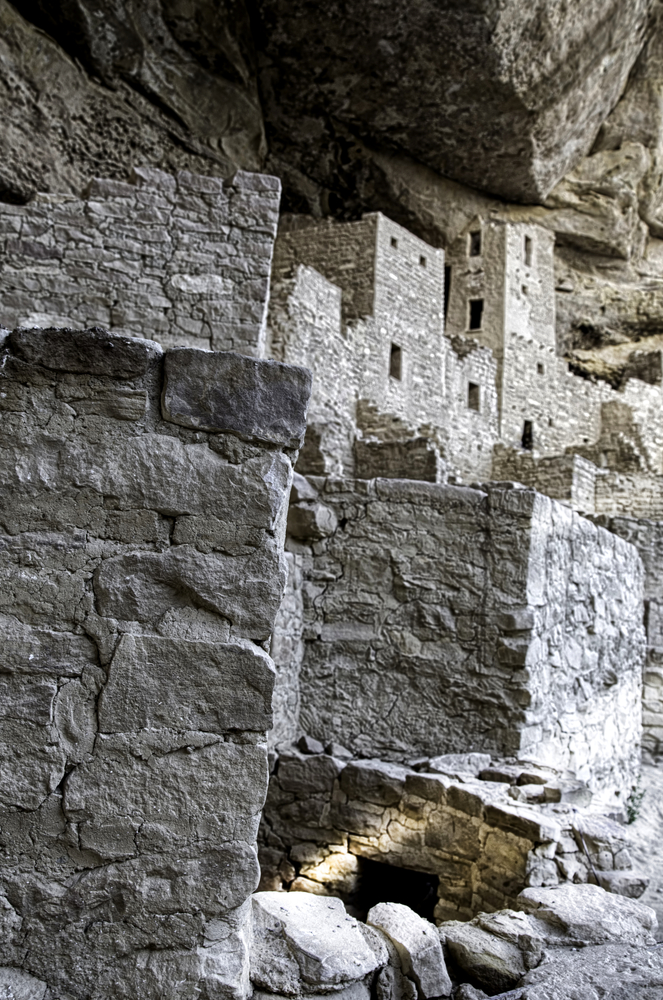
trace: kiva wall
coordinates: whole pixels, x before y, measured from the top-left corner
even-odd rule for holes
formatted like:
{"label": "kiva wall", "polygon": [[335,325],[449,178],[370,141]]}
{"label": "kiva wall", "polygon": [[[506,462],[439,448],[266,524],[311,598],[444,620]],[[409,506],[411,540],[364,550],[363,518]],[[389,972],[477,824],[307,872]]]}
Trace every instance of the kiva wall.
{"label": "kiva wall", "polygon": [[272,726],[273,664],[266,650],[283,592],[287,565],[282,550],[292,465],[304,433],[310,378],[303,370],[239,356],[184,349],[165,353],[152,341],[117,337],[98,331],[16,331],[5,340],[0,375],[0,460],[4,487],[0,519],[0,612],[3,636],[0,664],[0,886],[2,925],[0,964],[20,968],[49,985],[52,995],[82,998],[243,997],[248,993],[249,896],[257,884],[256,832],[268,784],[266,731]]}
{"label": "kiva wall", "polygon": [[[411,482],[309,479],[318,497],[301,498],[299,538],[288,543],[302,557],[305,649],[300,678],[302,730],[324,741],[335,739],[359,755],[403,762],[421,754],[468,751],[525,757],[571,770],[609,802],[616,802],[632,780],[639,760],[641,677],[644,647],[641,562],[634,548],[554,501],[528,490],[487,487],[487,491]],[[305,512],[318,543],[308,550],[303,544]]]}
{"label": "kiva wall", "polygon": [[133,184],[107,180],[93,180],[84,199],[61,195],[39,195],[27,206],[0,205],[0,325],[8,328],[61,326],[79,329],[99,325],[125,335],[147,336],[166,347],[189,346],[215,350],[234,350],[257,357],[263,354],[272,252],[278,218],[280,183],[275,177],[239,172],[229,181],[181,172],[174,176],[152,168],[136,168]]}

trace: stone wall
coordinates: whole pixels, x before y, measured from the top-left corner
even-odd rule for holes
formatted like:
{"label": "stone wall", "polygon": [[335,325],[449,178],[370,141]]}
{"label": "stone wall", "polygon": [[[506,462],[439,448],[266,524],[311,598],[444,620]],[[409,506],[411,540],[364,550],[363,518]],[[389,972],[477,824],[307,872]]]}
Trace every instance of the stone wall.
{"label": "stone wall", "polygon": [[[481,490],[392,480],[360,481],[310,478],[310,493],[295,502],[298,530],[288,545],[302,557],[305,649],[301,672],[301,728],[324,742],[335,739],[361,756],[403,761],[419,755],[468,750],[517,755],[568,768],[613,804],[631,783],[639,760],[641,677],[644,648],[641,562],[633,548],[561,505],[529,490],[488,485]],[[304,543],[308,529],[314,546]]]}
{"label": "stone wall", "polygon": [[268,353],[277,360],[309,367],[313,374],[313,389],[305,445],[300,457],[300,469],[313,474],[342,474],[343,470],[353,467],[353,442],[355,434],[356,398],[358,378],[356,341],[357,327],[342,332],[342,291],[311,267],[296,264],[292,272],[283,265],[277,248],[269,312],[269,332]]}
{"label": "stone wall", "polygon": [[510,480],[521,483],[569,506],[580,513],[592,514],[596,508],[597,476],[607,475],[591,462],[575,454],[553,457],[535,457],[531,451],[508,448],[499,445],[494,449],[492,475],[494,480]]}
{"label": "stone wall", "polygon": [[121,334],[150,337],[166,347],[189,346],[217,350],[235,350],[258,357],[263,353],[272,251],[278,217],[281,184],[275,177],[239,172],[229,181],[180,172],[175,176],[150,168],[137,168],[132,183],[94,179],[83,199],[62,195],[39,195],[26,206],[0,204],[0,326],[65,326],[81,329],[98,324]]}
{"label": "stone wall", "polygon": [[[493,350],[497,364],[497,387],[500,415],[499,441],[507,448],[521,448],[525,421],[531,424],[532,438],[530,447],[542,457],[560,456],[568,450],[590,449],[605,433],[605,405],[626,404],[644,440],[655,472],[663,473],[663,425],[659,416],[663,399],[661,387],[632,377],[618,392],[605,382],[588,380],[571,372],[568,362],[557,354],[555,315],[554,236],[539,226],[476,220],[448,251],[447,260],[451,273],[446,329],[448,336],[470,338]],[[483,305],[480,327],[473,330],[470,318],[470,301],[481,300]],[[480,254],[471,254],[471,233],[481,233]]]}
{"label": "stone wall", "polygon": [[[302,472],[317,474],[347,474],[353,472],[352,440],[361,418],[356,404],[372,404],[393,428],[400,421],[400,442],[426,436],[438,445],[449,466],[467,478],[490,475],[491,449],[497,437],[497,400],[495,386],[495,363],[489,351],[470,341],[452,341],[444,337],[444,255],[378,212],[355,223],[318,225],[279,233],[275,250],[268,353],[279,360],[308,365],[315,375],[309,434],[300,465]],[[475,394],[470,405],[470,384]]]}
{"label": "stone wall", "polygon": [[645,625],[647,638],[647,657],[643,672],[643,748],[658,760],[663,753],[663,522],[628,516],[598,516],[595,520],[600,524],[637,548],[644,566]]}
{"label": "stone wall", "polygon": [[18,330],[5,339],[0,374],[0,458],[4,493],[0,519],[0,613],[4,640],[0,664],[0,894],[2,901],[1,965],[20,967],[49,985],[49,997],[93,998],[244,997],[248,990],[248,897],[258,882],[256,835],[268,779],[266,731],[271,727],[274,667],[266,651],[285,584],[284,532],[292,462],[303,437],[310,378],[303,370],[242,357],[186,349],[165,353],[152,341],[111,336],[102,331]]}
{"label": "stone wall", "polygon": [[[490,912],[514,905],[515,897],[526,887],[596,880],[610,891],[638,897],[645,890],[647,877],[632,870],[624,827],[575,805],[573,792],[564,790],[565,783],[525,767],[488,768],[480,773],[486,780],[470,773],[472,761],[455,755],[456,775],[450,759],[448,773],[427,773],[374,759],[348,760],[326,754],[306,755],[288,747],[281,752],[271,779],[262,827],[260,853],[263,887],[340,896],[353,905],[360,901],[364,859],[438,876],[435,920],[469,919],[479,912]],[[382,899],[389,899],[389,868],[381,871]],[[525,804],[526,790],[538,792],[539,806]],[[445,768],[443,757],[429,766]]]}

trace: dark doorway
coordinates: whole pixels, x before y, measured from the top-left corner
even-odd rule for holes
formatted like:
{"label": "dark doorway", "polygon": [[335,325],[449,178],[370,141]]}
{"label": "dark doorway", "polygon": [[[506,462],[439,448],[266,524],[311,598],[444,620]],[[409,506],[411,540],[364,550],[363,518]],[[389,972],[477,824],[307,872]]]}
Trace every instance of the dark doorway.
{"label": "dark doorway", "polygon": [[351,913],[359,919],[364,920],[370,908],[380,902],[395,902],[407,905],[421,916],[431,921],[437,901],[438,877],[430,874],[398,867],[366,859],[360,859],[361,868],[358,888],[347,901],[346,905]]}
{"label": "dark doorway", "polygon": [[522,448],[526,450],[533,450],[534,439],[533,422],[529,420],[524,421],[521,443]]}

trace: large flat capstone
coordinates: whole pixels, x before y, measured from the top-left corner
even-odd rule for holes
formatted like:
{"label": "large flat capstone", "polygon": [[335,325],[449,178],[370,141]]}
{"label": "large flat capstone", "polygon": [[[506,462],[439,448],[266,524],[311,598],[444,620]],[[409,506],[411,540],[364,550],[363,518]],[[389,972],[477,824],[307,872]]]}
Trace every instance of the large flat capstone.
{"label": "large flat capstone", "polygon": [[312,375],[307,369],[266,360],[255,359],[232,352],[203,352],[186,348],[169,352],[166,357],[162,408],[165,419],[185,427],[212,432],[230,432],[246,439],[293,448],[301,447],[306,429],[306,418],[312,383]]}

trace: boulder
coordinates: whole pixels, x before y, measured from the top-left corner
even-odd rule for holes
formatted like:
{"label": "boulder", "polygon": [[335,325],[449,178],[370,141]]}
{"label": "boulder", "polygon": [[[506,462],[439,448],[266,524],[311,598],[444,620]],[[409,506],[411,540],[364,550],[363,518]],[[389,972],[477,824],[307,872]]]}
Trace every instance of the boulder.
{"label": "boulder", "polygon": [[526,915],[510,910],[505,910],[494,914],[482,914],[467,923],[456,921],[445,923],[439,928],[440,936],[454,962],[476,982],[492,993],[513,988],[529,968],[535,965],[541,954],[542,939],[536,928],[536,921]]}
{"label": "boulder", "polygon": [[445,754],[429,759],[428,770],[434,773],[439,773],[454,777],[462,778],[467,776],[478,777],[480,773],[489,767],[491,762],[490,754],[468,753],[466,754]]}
{"label": "boulder", "polygon": [[438,934],[434,926],[403,904],[386,902],[378,904],[369,910],[367,917],[367,924],[380,930],[392,941],[399,955],[404,973],[416,982],[420,997],[450,996],[452,986],[446,967]]}
{"label": "boulder", "polygon": [[290,996],[336,992],[353,984],[361,983],[380,967],[387,964],[387,953],[376,947],[374,938],[368,940],[357,920],[347,914],[340,899],[304,893],[260,892],[253,895],[253,938],[251,952],[251,979],[256,986],[269,992]]}
{"label": "boulder", "polygon": [[527,888],[516,898],[519,909],[479,915],[467,923],[452,921],[442,924],[439,929],[440,937],[452,958],[472,979],[491,993],[514,988],[526,972],[538,966],[546,949],[618,942],[643,946],[655,943],[651,932],[657,927],[655,911],[634,900],[612,895],[597,886],[588,885],[565,885],[554,888]]}

